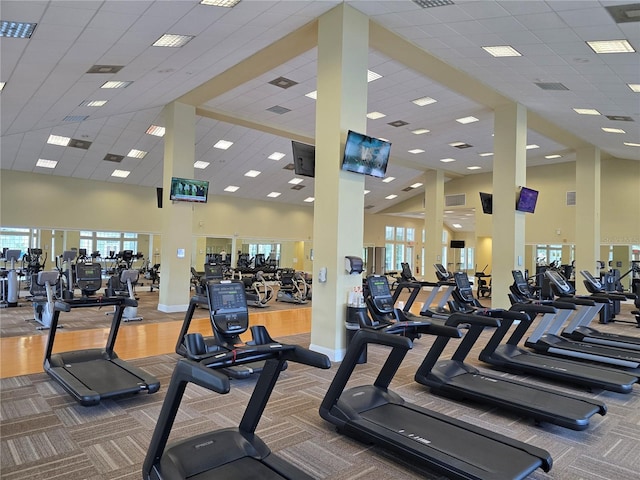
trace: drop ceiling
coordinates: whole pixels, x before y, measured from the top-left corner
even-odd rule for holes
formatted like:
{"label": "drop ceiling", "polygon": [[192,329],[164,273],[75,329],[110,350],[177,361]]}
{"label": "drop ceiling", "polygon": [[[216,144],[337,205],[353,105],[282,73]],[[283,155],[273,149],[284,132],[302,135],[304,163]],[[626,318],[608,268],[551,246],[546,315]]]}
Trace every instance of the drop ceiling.
{"label": "drop ceiling", "polygon": [[[593,144],[605,155],[640,161],[640,116],[640,95],[629,86],[640,84],[640,17],[625,13],[625,8],[640,12],[640,4],[611,1],[521,1],[457,0],[448,5],[424,8],[410,0],[344,2],[370,17],[374,29],[397,37],[421,52],[411,61],[372,42],[368,68],[383,77],[368,83],[368,112],[383,112],[385,117],[367,121],[367,133],[393,142],[388,175],[396,179],[387,183],[372,177],[365,180],[367,212],[379,212],[422,192],[422,188],[410,189],[430,169],[442,168],[448,178],[492,171],[493,105],[498,97],[519,102],[531,112],[527,144],[539,146],[527,151],[527,163],[532,166],[575,160],[575,146]],[[154,187],[163,185],[163,138],[145,133],[151,125],[163,126],[162,108],[239,64],[250,65],[250,58],[268,46],[301,29],[342,1],[241,1],[233,8],[204,6],[198,0],[2,1],[1,20],[37,23],[31,38],[0,38],[1,126],[1,167],[5,169]],[[292,189],[291,139],[314,141],[316,100],[305,95],[316,90],[316,46],[311,48],[251,78],[224,88],[199,106],[213,114],[196,118],[196,160],[210,164],[204,169],[194,169],[194,177],[211,181],[210,193],[273,202],[301,204],[314,194],[313,179],[303,178],[302,188]],[[635,52],[597,55],[586,41],[626,39]],[[181,48],[164,48],[151,45],[166,33],[193,36]],[[492,57],[482,46],[509,45],[522,55],[518,57]],[[47,144],[50,135],[66,136],[91,146],[87,149]],[[446,75],[422,71],[420,57],[445,64]],[[410,102],[425,95],[438,101],[422,108]],[[125,88],[101,89],[106,81],[132,82]],[[58,161],[55,170],[35,166],[38,159]],[[234,142],[227,151],[212,147],[220,139]],[[596,110],[601,115],[578,115],[575,108]],[[125,179],[111,176],[115,169],[131,172]],[[147,152],[143,159],[128,156],[132,149]],[[256,179],[243,176],[249,169],[262,172]],[[478,120],[464,125],[455,120],[471,116]],[[267,159],[274,151],[286,154],[281,160]],[[279,85],[283,77],[294,83],[286,89]],[[229,184],[239,187],[235,194],[223,191]],[[470,145],[462,149],[448,145],[454,141]],[[606,133],[603,128],[621,129],[625,133]],[[390,126],[395,121],[408,122],[403,127]],[[100,106],[87,106],[92,101],[107,102]],[[411,132],[419,128],[429,132],[418,135]],[[272,192],[282,193],[276,198],[266,197]]]}

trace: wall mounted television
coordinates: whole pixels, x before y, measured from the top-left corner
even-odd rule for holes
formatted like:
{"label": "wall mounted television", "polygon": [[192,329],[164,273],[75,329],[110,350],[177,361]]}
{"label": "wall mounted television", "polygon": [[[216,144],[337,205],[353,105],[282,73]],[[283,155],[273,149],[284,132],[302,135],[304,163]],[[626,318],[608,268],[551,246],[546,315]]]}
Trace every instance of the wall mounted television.
{"label": "wall mounted television", "polygon": [[347,136],[342,164],[342,170],[369,175],[380,178],[384,178],[386,173],[390,152],[391,143],[377,138],[371,137],[349,130]]}
{"label": "wall mounted television", "polygon": [[516,210],[527,213],[534,213],[535,211],[538,195],[539,191],[525,187],[521,187],[516,204]]}
{"label": "wall mounted television", "polygon": [[296,175],[311,177],[315,177],[315,146],[302,143],[292,140],[292,147],[294,162],[294,170]]}
{"label": "wall mounted television", "polygon": [[479,192],[481,202],[482,210],[484,214],[492,214],[492,206],[493,202],[491,193]]}
{"label": "wall mounted television", "polygon": [[201,203],[206,203],[208,195],[209,182],[205,180],[188,179],[176,177],[172,177],[170,191],[170,200],[175,201],[181,201]]}

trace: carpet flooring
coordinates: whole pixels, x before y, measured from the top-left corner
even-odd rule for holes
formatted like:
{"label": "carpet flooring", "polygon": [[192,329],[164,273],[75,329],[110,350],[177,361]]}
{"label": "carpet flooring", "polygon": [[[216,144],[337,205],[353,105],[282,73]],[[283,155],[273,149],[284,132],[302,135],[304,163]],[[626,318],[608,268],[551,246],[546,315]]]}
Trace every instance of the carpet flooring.
{"label": "carpet flooring", "polygon": [[[104,401],[96,407],[82,407],[44,373],[0,380],[0,433],[1,450],[0,477],[4,480],[62,479],[67,480],[140,479],[143,460],[177,356],[172,354],[131,361],[135,365],[156,376],[163,383],[160,392]],[[549,424],[536,424],[529,419],[480,405],[465,404],[437,397],[413,380],[414,373],[432,343],[432,337],[424,336],[415,343],[390,387],[408,401],[549,450],[555,463],[549,474],[538,469],[529,479],[596,480],[637,480],[640,469],[640,387],[636,386],[633,393],[626,395],[603,391],[580,392],[567,386],[555,384],[554,388],[581,394],[605,402],[609,410],[605,416],[593,416],[588,430],[577,432]],[[412,464],[405,458],[342,436],[318,415],[318,407],[337,369],[320,370],[291,363],[282,374],[258,427],[258,435],[279,455],[317,479],[344,480],[445,479],[440,475]],[[219,395],[193,385],[188,387],[171,435],[170,441],[229,426],[237,426],[255,382],[251,379],[233,380],[230,393]],[[384,347],[369,346],[367,363],[357,367],[349,385],[372,383],[387,352]],[[609,324],[602,327],[632,335],[640,335],[640,330],[627,326]],[[280,340],[308,346],[309,334],[301,334]],[[484,334],[468,359],[478,366],[477,355],[487,338]],[[493,372],[511,378],[519,378],[529,383],[544,384],[537,379]],[[444,354],[449,355],[458,344],[454,339]]]}

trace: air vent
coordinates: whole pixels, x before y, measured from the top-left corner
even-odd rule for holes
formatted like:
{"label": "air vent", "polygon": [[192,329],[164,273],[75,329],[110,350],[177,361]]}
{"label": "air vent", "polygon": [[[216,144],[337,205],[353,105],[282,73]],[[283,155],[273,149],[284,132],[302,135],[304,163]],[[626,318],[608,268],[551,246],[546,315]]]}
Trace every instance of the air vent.
{"label": "air vent", "polygon": [[292,171],[296,168],[295,167],[294,163],[289,163],[283,167],[283,169]]}
{"label": "air vent", "polygon": [[464,149],[473,147],[472,146],[472,145],[462,142],[457,142],[455,143],[449,144],[449,145],[459,149]]}
{"label": "air vent", "polygon": [[103,160],[113,162],[120,163],[124,158],[124,156],[120,155],[113,154],[107,153],[109,154],[106,154]]}
{"label": "air vent", "polygon": [[453,5],[455,3],[451,0],[413,0],[414,3],[423,8],[430,8],[449,5]]}
{"label": "air vent", "polygon": [[277,105],[267,109],[267,111],[269,111],[273,113],[280,114],[280,115],[291,111],[290,109]]}
{"label": "air vent", "polygon": [[299,83],[284,77],[279,77],[269,82],[268,83],[272,85],[277,86],[284,89],[287,89]]}
{"label": "air vent", "polygon": [[291,189],[296,190],[300,190],[304,188],[305,188],[305,186],[300,184],[298,184],[293,186],[292,185]]}
{"label": "air vent", "polygon": [[402,190],[402,191],[407,192],[414,190],[414,188],[413,188],[409,186],[410,187],[407,187],[403,189]]}
{"label": "air vent", "polygon": [[410,123],[400,120],[396,120],[396,121],[388,123],[388,125],[395,127],[399,127],[404,126],[409,124]]}
{"label": "air vent", "polygon": [[112,65],[94,65],[86,72],[91,74],[95,73],[102,74],[111,74],[119,72],[124,66]]}
{"label": "air vent", "polygon": [[566,205],[569,206],[575,206],[576,204],[576,192],[574,191],[570,191],[566,192]]}
{"label": "air vent", "polygon": [[445,198],[445,206],[449,207],[458,206],[465,206],[466,204],[466,194],[462,193],[464,194],[446,195]]}
{"label": "air vent", "polygon": [[90,116],[88,115],[71,115],[63,118],[63,121],[68,122],[81,122],[85,120]]}
{"label": "air vent", "polygon": [[68,144],[69,147],[71,147],[83,149],[88,150],[93,142],[75,139],[71,139]]}
{"label": "air vent", "polygon": [[374,205],[367,205],[363,208],[366,210],[366,209],[370,209],[374,208]]}
{"label": "air vent", "polygon": [[566,86],[561,83],[557,83],[549,82],[548,83],[540,82],[541,83],[536,82],[535,85],[544,90],[555,91],[565,91],[569,90]]}
{"label": "air vent", "polygon": [[631,4],[611,6],[605,7],[616,23],[636,22],[640,21],[640,3],[634,3],[636,4]]}
{"label": "air vent", "polygon": [[609,120],[616,121],[623,121],[632,122],[634,121],[632,117],[628,116],[612,115],[606,115],[606,116]]}

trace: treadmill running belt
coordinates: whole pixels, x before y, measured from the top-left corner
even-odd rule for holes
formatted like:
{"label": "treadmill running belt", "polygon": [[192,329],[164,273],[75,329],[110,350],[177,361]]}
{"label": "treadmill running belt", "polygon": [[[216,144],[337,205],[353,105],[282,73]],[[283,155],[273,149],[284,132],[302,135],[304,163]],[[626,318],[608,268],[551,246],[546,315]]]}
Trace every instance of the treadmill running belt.
{"label": "treadmill running belt", "polygon": [[125,394],[140,391],[143,384],[141,379],[131,374],[113,362],[100,359],[90,361],[82,362],[66,365],[65,370],[75,377],[87,387],[96,392],[103,398]]}
{"label": "treadmill running belt", "polygon": [[361,413],[362,417],[372,423],[385,428],[416,442],[416,447],[423,446],[425,450],[430,449],[448,456],[447,464],[454,468],[459,465],[468,470],[464,465],[469,465],[482,472],[492,473],[486,478],[520,478],[522,471],[534,471],[541,463],[540,459],[499,441],[490,442],[492,438],[461,428],[442,419],[427,415],[401,405],[393,404],[386,404]]}
{"label": "treadmill running belt", "polygon": [[284,477],[275,472],[258,460],[248,457],[244,457],[196,475],[190,476],[189,480],[282,480],[286,477]]}

